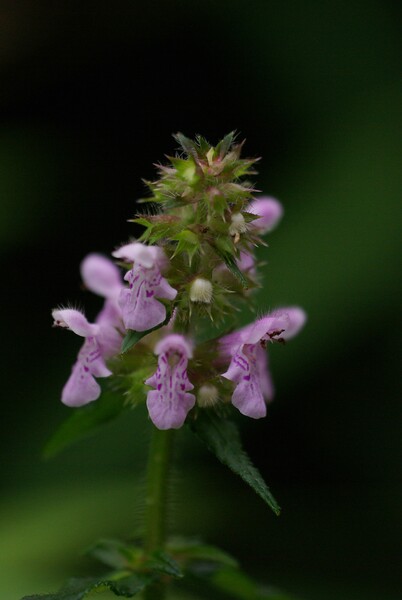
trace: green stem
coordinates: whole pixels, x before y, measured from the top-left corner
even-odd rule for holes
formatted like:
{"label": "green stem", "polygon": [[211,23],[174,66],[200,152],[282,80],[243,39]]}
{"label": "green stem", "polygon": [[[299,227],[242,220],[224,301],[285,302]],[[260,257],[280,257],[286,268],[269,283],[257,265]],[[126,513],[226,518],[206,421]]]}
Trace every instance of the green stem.
{"label": "green stem", "polygon": [[[146,512],[145,517],[145,550],[149,553],[163,548],[165,541],[169,477],[173,438],[174,430],[160,430],[153,426],[151,442],[148,461],[147,480]],[[165,591],[164,586],[156,585],[148,588],[145,593],[144,598],[147,600],[162,600],[165,596]]]}

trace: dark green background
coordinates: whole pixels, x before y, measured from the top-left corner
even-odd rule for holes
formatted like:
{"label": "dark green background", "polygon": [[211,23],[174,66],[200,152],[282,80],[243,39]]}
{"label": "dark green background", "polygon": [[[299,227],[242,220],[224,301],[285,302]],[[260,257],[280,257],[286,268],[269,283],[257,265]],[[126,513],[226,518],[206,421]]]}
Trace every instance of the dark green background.
{"label": "dark green background", "polygon": [[299,338],[270,352],[278,395],[265,421],[242,420],[244,442],[285,510],[277,519],[256,496],[217,464],[187,432],[181,432],[173,502],[175,530],[196,533],[236,554],[250,573],[308,600],[400,600],[402,505],[400,426],[402,407],[397,391],[398,375],[399,316],[398,261],[400,212],[401,102],[399,18],[398,3],[390,1],[203,1],[2,2],[0,161],[3,383],[1,453],[0,597],[17,600],[24,594],[55,589],[70,574],[87,573],[90,566],[78,553],[95,539],[134,530],[142,516],[142,480],[149,426],[141,409],[47,463],[40,460],[41,447],[59,422],[71,413],[58,400],[79,344],[78,338],[51,329],[50,309],[62,301],[84,306],[92,317],[101,304],[81,291],[77,264],[89,250],[108,252],[134,232],[126,220],[135,213],[135,199],[145,194],[141,178],[153,178],[153,164],[175,150],[171,132],[201,133],[214,142],[234,128],[247,138],[245,154],[263,156],[257,187],[283,200],[285,217],[266,251],[265,289],[259,294],[261,310],[288,303],[304,305],[310,320]]}

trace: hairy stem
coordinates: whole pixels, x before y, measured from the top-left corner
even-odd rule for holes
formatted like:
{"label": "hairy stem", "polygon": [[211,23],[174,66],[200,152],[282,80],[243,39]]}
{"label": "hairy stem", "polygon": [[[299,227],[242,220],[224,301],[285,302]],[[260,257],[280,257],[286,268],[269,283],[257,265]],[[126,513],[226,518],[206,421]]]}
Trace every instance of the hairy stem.
{"label": "hairy stem", "polygon": [[[153,427],[151,442],[148,461],[147,480],[146,512],[145,519],[145,549],[149,553],[163,548],[165,541],[169,477],[173,438],[174,430],[167,430],[163,431]],[[144,598],[147,600],[162,600],[165,596],[165,590],[163,585],[156,585],[148,588],[145,593]]]}

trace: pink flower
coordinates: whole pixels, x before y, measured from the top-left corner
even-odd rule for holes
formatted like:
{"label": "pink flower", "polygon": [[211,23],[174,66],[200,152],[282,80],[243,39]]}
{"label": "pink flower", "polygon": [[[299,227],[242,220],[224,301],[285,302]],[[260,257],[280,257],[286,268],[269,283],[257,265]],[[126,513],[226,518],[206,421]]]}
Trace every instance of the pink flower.
{"label": "pink flower", "polygon": [[111,371],[107,368],[104,357],[102,338],[102,327],[98,324],[92,324],[88,322],[86,318],[80,311],[73,309],[57,309],[52,311],[55,326],[66,328],[72,331],[78,335],[86,339],[78,355],[77,360],[72,369],[72,372],[62,391],[62,402],[68,406],[75,407],[81,406],[95,400],[99,397],[101,390],[99,385],[94,377],[106,377],[111,375]]}
{"label": "pink flower", "polygon": [[270,342],[287,340],[297,334],[306,321],[306,314],[300,307],[288,307],[276,311],[258,320],[254,323],[238,331],[223,337],[220,342],[222,356],[232,358],[228,370],[221,375],[229,380],[233,381],[236,385],[232,398],[232,403],[242,414],[254,418],[260,418],[266,416],[266,400],[272,399],[274,391],[270,373],[268,367],[265,350],[266,343]]}
{"label": "pink flower", "polygon": [[100,332],[104,357],[109,358],[119,353],[121,342],[121,333],[124,329],[121,309],[118,304],[118,299],[121,292],[124,288],[121,276],[120,271],[112,261],[101,255],[93,253],[87,256],[82,262],[80,266],[81,275],[86,288],[98,295],[105,298],[105,302],[103,308],[96,318],[95,323],[101,326]]}
{"label": "pink flower", "polygon": [[117,299],[123,286],[121,275],[119,270],[111,260],[97,253],[91,253],[85,257],[80,266],[81,276],[86,288],[100,296],[109,299]]}
{"label": "pink flower", "polygon": [[192,349],[188,342],[181,334],[170,334],[160,341],[155,348],[155,354],[159,356],[157,371],[145,383],[155,389],[148,392],[147,399],[147,405],[150,417],[156,427],[163,430],[180,428],[184,423],[187,415],[195,403],[195,395],[186,392],[193,389],[193,385],[189,381],[187,374],[188,359],[192,357]]}
{"label": "pink flower", "polygon": [[254,276],[256,271],[255,266],[255,259],[249,250],[249,252],[241,251],[239,259],[237,261],[237,265],[241,271],[251,276]]}
{"label": "pink flower", "polygon": [[283,207],[279,201],[271,197],[263,197],[256,199],[248,206],[246,211],[259,216],[260,218],[254,220],[249,224],[253,227],[261,234],[267,233],[273,230],[279,222],[283,215]]}
{"label": "pink flower", "polygon": [[120,332],[123,328],[121,312],[117,302],[117,298],[123,286],[118,268],[109,259],[97,254],[90,254],[83,261],[80,267],[81,273],[85,286],[95,293],[106,298],[103,309],[98,315],[94,324],[89,323],[86,318],[80,311],[73,309],[58,309],[51,311],[56,326],[67,328],[85,339],[69,378],[62,391],[62,402],[69,406],[76,407],[84,405],[99,398],[101,389],[94,377],[106,377],[112,374],[106,365],[105,361],[118,353],[121,345],[122,336]]}
{"label": "pink flower", "polygon": [[125,328],[136,331],[146,331],[162,323],[166,318],[166,308],[157,298],[172,300],[176,297],[177,291],[171,287],[161,273],[161,269],[167,266],[167,259],[161,249],[155,246],[149,246],[139,243],[132,243],[124,246],[113,253],[114,257],[122,259],[127,262],[133,263],[132,269],[127,272],[124,278],[129,284],[129,288],[124,288],[120,291],[119,302],[122,312]]}

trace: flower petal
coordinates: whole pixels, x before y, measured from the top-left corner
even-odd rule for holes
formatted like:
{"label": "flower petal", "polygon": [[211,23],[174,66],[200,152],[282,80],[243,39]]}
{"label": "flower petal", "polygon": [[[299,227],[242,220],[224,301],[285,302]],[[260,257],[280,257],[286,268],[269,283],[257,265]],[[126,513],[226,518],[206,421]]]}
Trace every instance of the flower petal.
{"label": "flower petal", "polygon": [[80,266],[81,276],[86,287],[94,293],[105,298],[116,298],[122,287],[122,283],[120,271],[112,261],[100,254],[92,253],[87,256],[82,262]]}
{"label": "flower petal", "polygon": [[82,362],[78,360],[73,367],[71,375],[63,388],[61,401],[66,405],[72,407],[78,407],[89,403],[99,398],[101,392],[101,388],[92,375]]}
{"label": "flower petal", "polygon": [[85,370],[89,372],[96,377],[106,377],[112,374],[110,370],[107,368],[97,336],[87,338],[78,355],[78,359],[84,366]]}
{"label": "flower petal", "polygon": [[154,352],[157,356],[161,354],[169,352],[173,348],[175,348],[175,351],[184,355],[188,359],[192,358],[192,346],[188,340],[183,336],[179,334],[170,334],[165,337],[158,342],[155,347]]}
{"label": "flower petal", "polygon": [[232,381],[237,384],[232,396],[232,404],[243,414],[252,418],[263,418],[266,414],[266,407],[263,395],[261,381],[260,364],[261,356],[257,355],[257,351],[263,349],[251,344],[245,344],[233,355],[228,371],[221,376]]}
{"label": "flower petal", "polygon": [[159,342],[155,349],[155,353],[159,355],[157,372],[144,383],[157,389],[148,392],[147,399],[147,405],[150,417],[157,428],[162,429],[180,428],[183,424],[188,413],[195,404],[195,395],[187,393],[194,388],[187,376],[187,369],[188,359],[191,355],[191,347],[185,338],[178,334],[171,334]]}
{"label": "flower petal", "polygon": [[306,320],[306,314],[304,310],[299,307],[282,307],[250,324],[221,338],[219,342],[220,346],[220,350],[223,357],[233,355],[240,345],[245,344],[255,344],[262,340],[267,341],[272,337],[274,342],[276,338],[288,340],[299,332]]}
{"label": "flower petal", "polygon": [[138,331],[145,331],[154,327],[162,323],[166,318],[166,307],[156,299],[159,298],[173,299],[177,293],[162,276],[157,266],[150,269],[134,264],[133,269],[126,274],[125,278],[129,283],[129,289],[124,288],[120,293],[119,302],[122,312],[124,324],[127,329]]}
{"label": "flower petal", "polygon": [[283,207],[279,201],[271,197],[262,197],[255,200],[247,207],[247,212],[260,216],[260,218],[254,220],[249,224],[254,227],[262,234],[272,231],[279,222],[283,215]]}
{"label": "flower petal", "polygon": [[297,335],[304,325],[307,319],[307,315],[305,311],[299,307],[295,306],[293,307],[285,307],[279,310],[287,314],[288,320],[288,324],[284,332],[281,336],[286,340],[290,339],[296,335]]}
{"label": "flower petal", "polygon": [[244,344],[257,344],[261,339],[266,339],[278,332],[283,332],[289,326],[289,319],[287,313],[283,311],[279,311],[268,315],[258,320],[254,323],[244,328],[241,333],[241,338]]}
{"label": "flower petal", "polygon": [[172,300],[176,298],[178,291],[172,287],[164,277],[161,277],[157,286],[155,290],[155,296],[161,298]]}
{"label": "flower petal", "polygon": [[232,396],[232,403],[242,414],[251,418],[257,419],[265,417],[267,412],[266,405],[262,393],[261,388],[257,381],[256,382],[252,377],[250,381],[243,381],[238,384]]}
{"label": "flower petal", "polygon": [[119,353],[121,347],[122,337],[121,333],[124,329],[121,310],[117,303],[113,300],[106,300],[103,308],[96,318],[96,322],[99,326],[99,332],[97,337],[103,357],[107,359]]}
{"label": "flower petal", "polygon": [[256,365],[258,373],[262,395],[266,401],[272,400],[274,396],[274,387],[271,374],[269,370],[268,358],[268,354],[266,350],[260,346],[256,346]]}
{"label": "flower petal", "polygon": [[121,247],[112,253],[115,258],[119,258],[127,262],[131,263],[135,262],[146,268],[152,268],[156,262],[157,247],[151,246],[147,246],[138,242],[132,242]]}
{"label": "flower petal", "polygon": [[181,393],[177,402],[166,402],[166,396],[157,390],[150,390],[147,396],[147,406],[150,418],[156,427],[161,430],[172,429],[177,429],[183,426],[188,413],[192,409],[195,404],[195,395],[187,393]]}
{"label": "flower petal", "polygon": [[52,316],[54,320],[54,324],[59,327],[66,328],[72,331],[78,335],[84,337],[94,336],[98,333],[99,329],[98,325],[94,324],[90,324],[82,312],[74,309],[56,309],[52,311]]}
{"label": "flower petal", "polygon": [[253,275],[255,272],[255,260],[253,255],[248,252],[241,251],[240,253],[240,257],[237,262],[237,264],[240,270],[244,272],[249,272]]}
{"label": "flower petal", "polygon": [[72,407],[76,407],[84,405],[97,399],[100,395],[102,389],[93,377],[109,377],[112,373],[106,366],[97,337],[92,336],[87,338],[79,352],[76,363],[74,364],[70,377],[64,387],[62,393],[62,402],[67,405]]}
{"label": "flower petal", "polygon": [[134,263],[136,262],[146,268],[151,268],[156,264],[161,271],[166,270],[169,266],[169,261],[164,252],[163,249],[157,246],[148,246],[138,242],[131,242],[131,243],[124,245],[112,253],[115,258],[119,258],[129,263]]}

